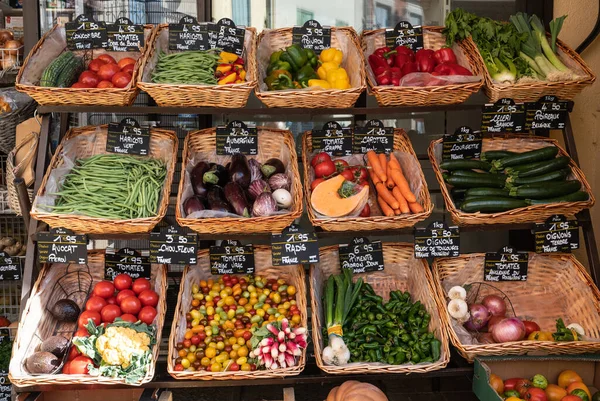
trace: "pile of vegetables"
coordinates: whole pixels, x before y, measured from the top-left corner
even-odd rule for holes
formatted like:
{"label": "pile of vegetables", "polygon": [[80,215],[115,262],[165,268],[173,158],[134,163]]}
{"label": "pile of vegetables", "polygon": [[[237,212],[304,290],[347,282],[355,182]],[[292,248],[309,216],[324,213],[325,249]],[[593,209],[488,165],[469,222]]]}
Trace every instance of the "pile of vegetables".
{"label": "pile of vegetables", "polygon": [[342,385],[334,387],[328,394],[326,401],[388,401],[388,399],[384,393],[377,387],[372,384],[351,380],[347,380]]}
{"label": "pile of vegetables", "polygon": [[18,68],[20,64],[19,57],[23,55],[23,38],[16,40],[12,31],[8,30],[0,30],[0,70],[7,71]]}
{"label": "pile of vegetables", "polygon": [[578,78],[576,74],[563,64],[557,51],[556,39],[561,29],[566,16],[559,17],[550,22],[550,38],[547,38],[544,26],[536,15],[529,16],[525,13],[518,13],[510,17],[510,23],[495,21],[489,18],[480,17],[458,8],[447,14],[444,32],[448,45],[471,36],[476,44],[491,77],[496,83],[506,83],[525,82],[534,80],[563,81],[573,80]]}
{"label": "pile of vegetables", "polygon": [[12,237],[2,237],[0,240],[0,252],[6,253],[9,257],[18,256],[25,256],[26,254],[27,245],[19,240]]}
{"label": "pile of vegetables", "polygon": [[260,217],[269,216],[280,210],[288,209],[292,206],[293,200],[291,193],[291,180],[282,161],[276,158],[269,159],[261,164],[257,159],[249,159],[243,154],[232,155],[231,161],[227,166],[201,161],[194,166],[190,173],[191,183],[194,194],[186,199],[183,204],[183,209],[186,216],[204,210],[209,210],[234,214],[245,217]]}
{"label": "pile of vegetables", "polygon": [[73,52],[65,51],[48,65],[42,74],[40,85],[46,87],[98,88],[125,88],[130,84],[136,60],[130,57],[125,57],[117,61],[110,54],[102,54],[90,61],[85,71],[84,58],[76,55]]}
{"label": "pile of vegetables", "polygon": [[168,84],[211,85],[224,85],[245,82],[246,74],[244,59],[233,53],[216,50],[199,51],[189,51],[167,54],[163,52],[159,53],[157,64],[151,76],[151,81],[155,83]]}
{"label": "pile of vegetables", "polygon": [[377,49],[368,57],[368,61],[377,83],[377,85],[385,85],[402,86],[402,78],[412,73],[430,73],[432,77],[425,84],[425,86],[438,85],[443,85],[445,82],[435,78],[436,76],[461,75],[472,76],[472,72],[466,68],[458,64],[456,56],[452,49],[448,47],[441,48],[435,51],[430,49],[421,49],[415,52],[411,49],[405,46],[398,46],[393,50],[386,46]]}
{"label": "pile of vegetables", "polygon": [[445,182],[452,186],[451,193],[455,202],[464,212],[471,213],[480,212],[487,213],[502,212],[531,205],[583,201],[589,199],[589,194],[581,189],[581,182],[575,179],[568,179],[571,172],[569,165],[570,159],[566,156],[558,156],[558,147],[550,146],[520,153],[509,151],[490,151],[482,153],[481,160],[455,160],[445,161],[440,164]]}
{"label": "pile of vegetables", "polygon": [[592,397],[592,393],[579,374],[572,370],[564,370],[553,380],[556,384],[549,383],[548,378],[541,374],[536,374],[530,379],[515,377],[504,380],[494,373],[491,373],[489,379],[490,386],[503,398],[507,401],[519,401],[523,400],[540,401],[596,401],[600,400],[600,393],[598,390]]}
{"label": "pile of vegetables", "polygon": [[158,159],[136,157],[127,155],[105,154],[100,154],[84,159],[78,159],[75,165],[65,177],[57,193],[47,194],[57,196],[55,205],[40,205],[39,207],[60,214],[79,214],[97,218],[118,219],[132,219],[156,216],[161,198],[161,193],[167,172],[165,163]]}
{"label": "pile of vegetables", "polygon": [[[253,371],[257,369],[275,369],[279,367],[294,366],[297,362],[300,350],[306,347],[306,329],[300,327],[301,315],[296,302],[296,287],[283,280],[268,279],[258,276],[240,276],[224,274],[217,282],[212,279],[200,281],[192,286],[192,298],[189,311],[186,315],[187,327],[184,337],[176,346],[175,371],[195,371],[204,370],[210,372],[233,371]],[[273,360],[268,359],[267,352]],[[263,348],[269,346],[269,351]]]}

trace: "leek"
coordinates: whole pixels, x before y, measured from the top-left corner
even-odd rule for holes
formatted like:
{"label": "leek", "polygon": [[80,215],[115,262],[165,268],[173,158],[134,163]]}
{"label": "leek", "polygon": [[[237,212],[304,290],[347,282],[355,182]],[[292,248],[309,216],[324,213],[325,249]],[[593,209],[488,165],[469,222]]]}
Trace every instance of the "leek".
{"label": "leek", "polygon": [[565,15],[555,19],[549,23],[551,35],[551,47],[554,53],[557,53],[556,41],[559,33],[561,31],[563,23],[567,16]]}
{"label": "leek", "polygon": [[[530,22],[540,44],[544,54],[553,66],[557,69],[564,72],[570,72],[569,68],[564,65],[559,59],[556,55],[548,41],[546,37],[546,33],[544,28],[541,22],[537,16],[533,15],[531,18]],[[556,30],[556,28],[562,28],[562,21],[561,23],[552,25],[555,26],[555,31],[552,36],[554,37],[558,36],[559,30]]]}

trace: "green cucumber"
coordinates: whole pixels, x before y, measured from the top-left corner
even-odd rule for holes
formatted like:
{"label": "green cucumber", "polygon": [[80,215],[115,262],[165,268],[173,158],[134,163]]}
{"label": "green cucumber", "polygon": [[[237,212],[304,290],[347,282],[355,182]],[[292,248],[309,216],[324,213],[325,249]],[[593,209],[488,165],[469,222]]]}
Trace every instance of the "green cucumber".
{"label": "green cucumber", "polygon": [[498,150],[494,151],[489,151],[481,153],[481,160],[487,161],[491,161],[500,159],[517,154],[516,152],[501,150]]}
{"label": "green cucumber", "polygon": [[522,207],[528,206],[527,202],[519,199],[498,197],[477,197],[466,200],[461,204],[460,209],[468,213],[481,212],[491,213],[496,212],[502,212]]}
{"label": "green cucumber", "polygon": [[452,176],[450,176],[447,180],[448,183],[456,187],[461,188],[477,188],[482,187],[503,188],[505,184],[505,176],[492,176],[494,175],[486,176],[488,175],[480,177]]}
{"label": "green cucumber", "polygon": [[40,81],[40,86],[45,87],[55,87],[58,79],[61,73],[65,67],[75,56],[72,52],[68,51],[61,54],[48,65],[43,72]]}
{"label": "green cucumber", "polygon": [[538,176],[544,174],[565,168],[569,165],[570,158],[566,156],[561,156],[547,161],[539,162],[518,166],[511,167],[506,169],[506,173],[512,176],[521,178]]}
{"label": "green cucumber", "polygon": [[454,170],[456,171],[452,171],[452,175],[455,176],[468,176],[472,177],[489,176],[494,175],[492,176],[497,176],[499,175],[495,173],[483,172],[478,172],[471,170]]}
{"label": "green cucumber", "polygon": [[82,58],[77,56],[69,60],[68,60],[55,82],[55,87],[65,88],[66,87],[70,87],[73,83],[77,81],[77,78],[81,73],[84,69],[84,63]]}
{"label": "green cucumber", "polygon": [[493,161],[492,164],[496,170],[502,170],[508,167],[548,160],[556,157],[558,153],[558,147],[553,146],[543,148],[517,154]]}
{"label": "green cucumber", "polygon": [[531,205],[546,204],[564,202],[570,202],[587,201],[589,198],[589,194],[584,191],[578,191],[570,194],[553,198],[539,200],[529,199],[525,200]]}
{"label": "green cucumber", "polygon": [[461,160],[453,160],[445,161],[440,164],[441,169],[450,171],[457,170],[464,170],[477,169],[486,171],[490,171],[491,167],[491,164],[487,162],[479,160],[467,159]]}
{"label": "green cucumber", "polygon": [[507,189],[493,188],[480,187],[478,188],[471,188],[466,191],[466,196],[469,197],[482,196],[505,197],[509,197],[509,192]]}
{"label": "green cucumber", "polygon": [[540,182],[556,181],[560,181],[565,180],[570,173],[570,169],[568,168],[563,169],[540,175],[531,177],[527,177],[509,176],[506,182],[507,187],[511,188],[512,187]]}
{"label": "green cucumber", "polygon": [[581,187],[581,183],[577,180],[568,180],[570,181],[554,182],[543,182],[524,185],[510,189],[509,195],[512,197],[527,199],[544,199],[563,196],[578,191]]}

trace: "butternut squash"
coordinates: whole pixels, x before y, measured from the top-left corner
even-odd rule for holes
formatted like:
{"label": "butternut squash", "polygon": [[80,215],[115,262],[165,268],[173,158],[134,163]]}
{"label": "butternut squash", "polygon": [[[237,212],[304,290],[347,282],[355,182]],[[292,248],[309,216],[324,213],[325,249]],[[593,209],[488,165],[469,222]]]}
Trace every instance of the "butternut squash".
{"label": "butternut squash", "polygon": [[356,381],[346,381],[341,386],[333,388],[327,397],[327,401],[388,401],[388,399],[382,391],[377,387],[369,383],[364,383]]}
{"label": "butternut squash", "polygon": [[355,195],[343,199],[337,192],[345,180],[344,176],[338,175],[323,182],[314,189],[311,195],[311,204],[315,211],[320,214],[329,217],[339,217],[346,216],[358,210],[361,211],[368,200],[369,191],[369,187],[365,186]]}

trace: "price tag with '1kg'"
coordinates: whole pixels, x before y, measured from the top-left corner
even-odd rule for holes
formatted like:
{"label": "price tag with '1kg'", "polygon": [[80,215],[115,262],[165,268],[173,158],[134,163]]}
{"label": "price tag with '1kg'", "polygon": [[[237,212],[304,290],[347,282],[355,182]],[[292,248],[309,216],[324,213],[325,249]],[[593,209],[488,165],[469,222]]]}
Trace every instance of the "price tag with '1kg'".
{"label": "price tag with '1kg'", "polygon": [[253,127],[249,127],[241,121],[235,120],[230,122],[224,127],[217,127],[216,132],[216,149],[217,155],[233,155],[237,154],[252,155],[257,155],[258,151],[258,139],[257,128]]}
{"label": "price tag with '1kg'", "polygon": [[253,245],[242,245],[237,241],[224,241],[224,243],[218,246],[210,246],[210,257],[211,273],[216,275],[231,274],[253,274],[255,270],[255,265]]}
{"label": "price tag with '1kg'", "polygon": [[423,35],[423,30],[421,26],[414,26],[406,21],[399,21],[394,29],[386,29],[385,36],[386,45],[392,49],[398,46],[405,46],[414,51],[416,51],[424,48]]}
{"label": "price tag with '1kg'", "polygon": [[317,21],[312,19],[307,21],[301,26],[295,26],[292,31],[292,43],[300,46],[305,49],[312,49],[318,56],[323,50],[331,47],[331,27],[324,27]]}
{"label": "price tag with '1kg'", "polygon": [[148,251],[140,252],[131,248],[124,248],[117,251],[107,249],[105,256],[105,280],[114,280],[114,277],[122,273],[128,274],[133,279],[141,278],[139,277],[150,279],[151,277],[151,265],[148,256]]}
{"label": "price tag with '1kg'", "polygon": [[472,131],[470,127],[466,126],[461,126],[451,135],[446,135],[443,137],[442,148],[442,160],[448,160],[479,159],[482,151],[482,133]]}
{"label": "price tag with '1kg'", "polygon": [[458,226],[449,227],[445,222],[434,221],[426,228],[415,228],[414,237],[414,254],[415,258],[446,257],[458,257],[460,253],[460,235]]}
{"label": "price tag with '1kg'", "polygon": [[119,123],[109,123],[108,128],[106,151],[112,153],[148,156],[150,145],[150,136],[148,128],[141,128],[139,123],[134,119],[129,117],[124,119]]}
{"label": "price tag with '1kg'", "polygon": [[484,263],[484,281],[498,282],[501,281],[526,281],[528,269],[528,252],[520,252],[509,246],[505,246],[497,252],[486,253]]}
{"label": "price tag with '1kg'", "polygon": [[320,130],[313,129],[311,133],[312,150],[315,152],[323,151],[333,156],[348,156],[352,155],[353,147],[353,134],[351,128],[342,128],[340,124],[334,121],[329,121],[322,126],[324,127]]}

